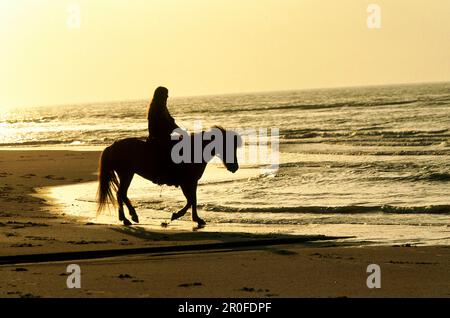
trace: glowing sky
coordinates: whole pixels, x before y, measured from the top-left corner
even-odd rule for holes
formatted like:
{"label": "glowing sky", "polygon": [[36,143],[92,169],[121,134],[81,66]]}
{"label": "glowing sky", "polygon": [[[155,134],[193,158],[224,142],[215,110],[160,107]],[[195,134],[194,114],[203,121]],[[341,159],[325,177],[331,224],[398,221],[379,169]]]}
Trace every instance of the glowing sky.
{"label": "glowing sky", "polygon": [[[450,1],[444,0],[215,0],[0,0],[0,109],[12,106],[25,106],[149,98],[157,85],[166,85],[172,96],[196,95],[343,86],[450,80]],[[366,24],[368,14],[366,10],[369,3],[377,3],[381,9],[381,29],[369,29]],[[80,28],[69,28],[67,23],[71,13],[70,4],[80,5]]]}

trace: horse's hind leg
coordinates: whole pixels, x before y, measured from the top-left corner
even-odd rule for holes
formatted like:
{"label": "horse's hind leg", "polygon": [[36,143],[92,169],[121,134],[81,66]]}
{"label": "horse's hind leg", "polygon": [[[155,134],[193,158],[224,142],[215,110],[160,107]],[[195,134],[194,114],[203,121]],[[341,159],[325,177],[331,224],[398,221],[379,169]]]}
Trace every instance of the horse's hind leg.
{"label": "horse's hind leg", "polygon": [[117,199],[119,207],[119,211],[118,212],[119,216],[119,220],[122,221],[123,221],[124,225],[131,225],[131,222],[125,217],[124,212],[123,205],[123,201],[121,196],[118,191],[117,195]]}
{"label": "horse's hind leg", "polygon": [[124,201],[129,211],[129,213],[131,217],[134,222],[139,223],[139,219],[135,209],[132,205],[130,201],[126,195]]}
{"label": "horse's hind leg", "polygon": [[131,222],[125,217],[123,209],[123,203],[125,203],[129,211],[130,216],[131,216],[133,221],[139,222],[136,212],[130,201],[127,196],[127,192],[134,174],[129,173],[119,172],[118,175],[119,175],[120,183],[119,188],[117,194],[119,205],[119,220],[123,221],[125,225],[131,225]]}

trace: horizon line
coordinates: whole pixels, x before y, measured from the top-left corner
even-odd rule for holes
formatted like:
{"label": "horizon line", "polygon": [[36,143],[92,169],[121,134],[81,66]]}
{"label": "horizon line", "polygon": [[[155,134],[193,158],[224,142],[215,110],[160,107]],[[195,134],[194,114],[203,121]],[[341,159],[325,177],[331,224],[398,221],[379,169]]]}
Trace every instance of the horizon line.
{"label": "horizon line", "polygon": [[[280,93],[287,92],[321,90],[327,90],[353,88],[365,88],[393,86],[418,85],[433,84],[441,84],[450,83],[450,80],[443,80],[441,81],[419,82],[408,82],[380,84],[345,85],[339,86],[324,86],[320,87],[298,88],[275,90],[253,91],[249,91],[230,93],[195,94],[189,95],[183,95],[168,97],[173,99],[192,98],[230,96],[257,94]],[[150,100],[152,97],[144,97],[138,98],[96,101],[72,103],[68,103],[64,104],[60,103],[41,105],[26,106],[26,105],[5,107],[10,110],[20,108],[38,108],[67,106],[95,104],[103,104],[112,103],[110,104],[125,102],[135,102],[139,101]]]}

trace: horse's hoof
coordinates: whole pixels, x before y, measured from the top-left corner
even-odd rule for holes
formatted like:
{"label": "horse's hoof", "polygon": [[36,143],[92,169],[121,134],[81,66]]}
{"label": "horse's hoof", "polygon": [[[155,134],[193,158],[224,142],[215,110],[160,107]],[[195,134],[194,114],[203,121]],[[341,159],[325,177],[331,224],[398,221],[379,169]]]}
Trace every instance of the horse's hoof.
{"label": "horse's hoof", "polygon": [[171,219],[171,221],[178,219],[180,217],[177,213],[173,213]]}
{"label": "horse's hoof", "polygon": [[139,223],[139,219],[137,215],[135,214],[131,216],[132,220],[136,223]]}
{"label": "horse's hoof", "polygon": [[205,228],[205,224],[200,225],[202,224],[200,224],[196,224],[198,225],[193,227],[193,231],[197,231],[203,228]]}
{"label": "horse's hoof", "polygon": [[125,226],[129,226],[133,224],[127,219],[125,219],[124,218],[123,223]]}
{"label": "horse's hoof", "polygon": [[206,224],[206,222],[202,219],[199,218],[197,221],[197,223],[199,227],[207,225]]}

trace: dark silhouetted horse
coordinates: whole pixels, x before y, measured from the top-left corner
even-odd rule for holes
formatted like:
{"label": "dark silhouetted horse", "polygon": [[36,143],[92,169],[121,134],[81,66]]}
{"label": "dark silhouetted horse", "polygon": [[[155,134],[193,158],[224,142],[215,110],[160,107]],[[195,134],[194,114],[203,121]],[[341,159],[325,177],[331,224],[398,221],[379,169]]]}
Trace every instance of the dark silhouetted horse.
{"label": "dark silhouetted horse", "polygon": [[[152,145],[150,141],[146,141],[135,138],[127,138],[115,142],[103,151],[100,159],[99,170],[99,186],[97,195],[98,213],[102,210],[109,201],[115,205],[114,191],[117,198],[119,219],[126,225],[132,224],[124,215],[123,203],[127,206],[131,219],[135,222],[139,222],[136,212],[127,196],[127,192],[133,177],[135,173],[155,183],[179,186],[187,200],[187,204],[178,212],[172,214],[172,220],[180,218],[192,207],[192,220],[200,226],[206,223],[197,215],[197,202],[196,193],[198,181],[202,176],[211,156],[202,156],[200,160],[180,163],[176,164],[172,161],[169,153],[170,147],[164,152],[156,143]],[[204,147],[212,148],[211,142],[220,143],[220,147],[215,147],[211,154],[217,156],[221,159],[228,171],[235,172],[239,169],[236,152],[241,143],[241,137],[236,133],[216,126],[209,131],[191,135],[187,137],[190,142],[192,158],[195,152],[201,149],[203,155]],[[204,135],[213,131],[221,133],[222,138],[218,139],[209,137],[213,140],[204,140]],[[200,142],[201,147],[194,148],[194,140],[197,136],[196,142]],[[178,141],[171,141],[173,147]]]}

